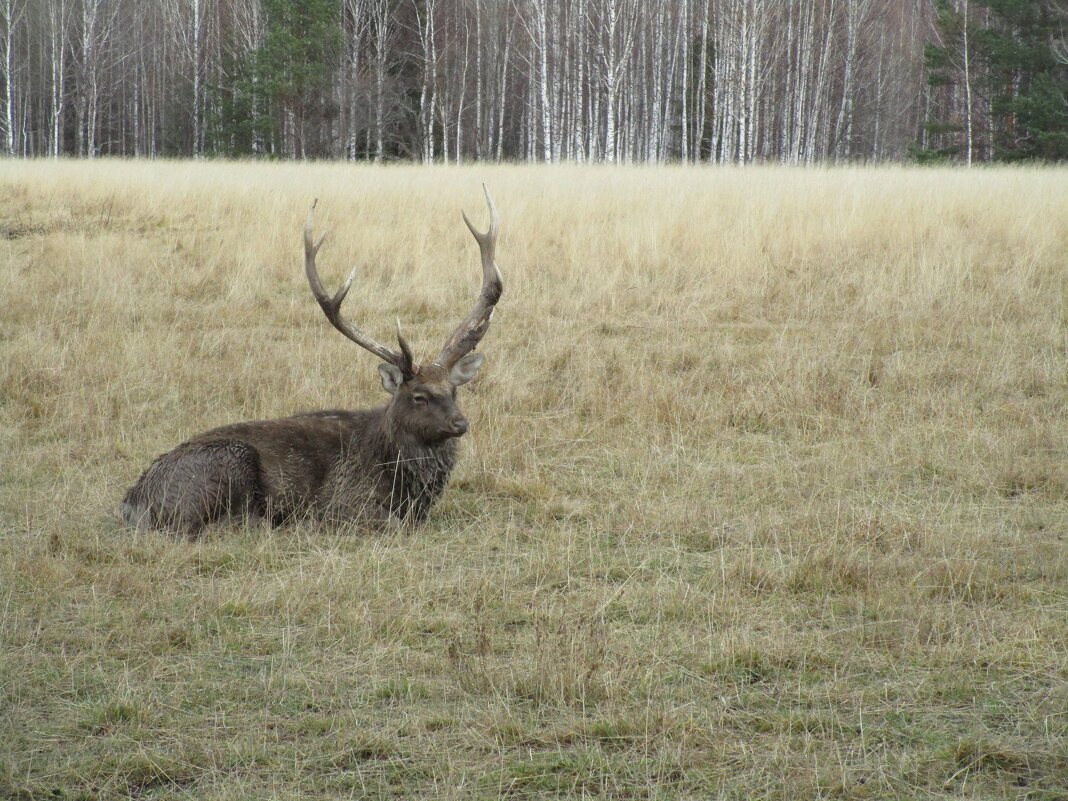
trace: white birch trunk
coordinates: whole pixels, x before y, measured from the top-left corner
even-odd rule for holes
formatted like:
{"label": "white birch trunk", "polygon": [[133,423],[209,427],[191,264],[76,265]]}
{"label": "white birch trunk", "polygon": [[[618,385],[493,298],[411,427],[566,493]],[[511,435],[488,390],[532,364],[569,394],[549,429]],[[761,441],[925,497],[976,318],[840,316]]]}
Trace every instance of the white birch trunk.
{"label": "white birch trunk", "polygon": [[483,120],[483,104],[484,82],[483,59],[482,0],[475,0],[476,36],[476,46],[475,127],[475,158],[480,161],[483,157],[483,147],[485,139]]}
{"label": "white birch trunk", "polygon": [[192,0],[192,53],[193,111],[193,158],[200,158],[203,148],[203,135],[202,114],[203,110],[202,89],[202,28],[203,22],[201,14],[202,10],[202,0]]}
{"label": "white birch trunk", "polygon": [[392,18],[389,6],[389,0],[374,0],[371,11],[375,28],[374,38],[375,60],[374,66],[375,78],[375,163],[382,163],[384,156],[385,100],[385,77]]}
{"label": "white birch trunk", "polygon": [[512,27],[510,21],[505,22],[505,31],[504,46],[501,56],[501,71],[499,83],[498,116],[497,124],[496,161],[502,161],[507,101],[509,55],[511,51],[512,41]]}
{"label": "white birch trunk", "polygon": [[4,31],[0,43],[3,48],[4,111],[3,121],[4,125],[4,152],[8,157],[15,156],[15,127],[14,81],[16,77],[14,60],[15,32],[19,12],[12,0],[0,0],[0,12],[3,16]]}
{"label": "white birch trunk", "polygon": [[705,125],[707,102],[707,96],[708,49],[707,44],[709,32],[709,10],[710,0],[704,0],[702,5],[701,40],[699,63],[701,71],[698,80],[697,97],[695,110],[696,116],[695,127],[694,150],[693,157],[695,162],[700,162],[705,134]]}
{"label": "white birch trunk", "polygon": [[757,84],[757,66],[761,56],[760,50],[761,44],[759,20],[763,17],[764,11],[763,4],[755,1],[747,3],[748,27],[746,41],[746,123],[747,129],[745,137],[746,144],[743,155],[744,162],[748,163],[754,160],[757,144],[759,88]]}
{"label": "white birch trunk", "polygon": [[813,106],[806,144],[805,163],[812,164],[826,149],[826,137],[821,135],[825,129],[826,107],[828,99],[828,94],[826,77],[832,48],[832,36],[834,19],[836,12],[837,0],[829,0],[828,5],[828,18],[825,25],[823,41],[814,82]]}
{"label": "white birch trunk", "polygon": [[682,70],[681,83],[681,121],[680,160],[685,163],[690,161],[690,146],[691,138],[689,109],[690,105],[690,80],[689,69],[691,57],[691,17],[689,0],[683,0],[680,29]]}
{"label": "white birch trunk", "polygon": [[464,25],[465,32],[464,53],[462,61],[462,67],[459,90],[459,99],[457,105],[455,119],[455,160],[458,165],[463,159],[463,117],[466,94],[469,57],[470,32],[469,27]]}
{"label": "white birch trunk", "polygon": [[51,79],[51,128],[50,153],[53,158],[58,158],[62,151],[63,129],[62,125],[66,99],[65,88],[65,58],[67,49],[69,16],[69,8],[66,0],[54,0],[49,6],[50,75]]}
{"label": "white birch trunk", "polygon": [[790,163],[797,164],[802,160],[805,140],[805,130],[809,120],[808,109],[808,89],[811,78],[811,71],[814,31],[814,4],[810,4],[807,16],[799,20],[799,36],[796,77],[797,81],[794,99],[793,115],[794,120],[790,159]]}
{"label": "white birch trunk", "polygon": [[424,10],[425,17],[419,20],[419,4],[416,1],[416,12],[419,25],[420,41],[423,53],[423,77],[420,96],[420,115],[422,143],[422,159],[425,164],[433,163],[435,157],[434,122],[436,114],[437,70],[437,56],[435,40],[436,33],[434,24],[436,0],[427,0]]}
{"label": "white birch trunk", "polygon": [[965,162],[968,167],[972,166],[973,160],[973,114],[972,81],[970,63],[969,0],[962,0],[962,35],[963,63],[965,98],[965,137],[966,157]]}
{"label": "white birch trunk", "polygon": [[856,57],[858,0],[845,0],[846,8],[846,50],[843,62],[842,87],[842,97],[835,125],[834,137],[835,159],[837,161],[849,158],[849,144],[846,140],[847,120],[851,115],[851,107],[853,94],[852,79],[854,64]]}
{"label": "white birch trunk", "polygon": [[549,96],[549,84],[548,51],[549,47],[546,0],[532,0],[532,12],[534,16],[534,25],[536,36],[535,48],[537,63],[538,117],[540,121],[541,160],[548,164],[553,161],[552,144],[551,111]]}

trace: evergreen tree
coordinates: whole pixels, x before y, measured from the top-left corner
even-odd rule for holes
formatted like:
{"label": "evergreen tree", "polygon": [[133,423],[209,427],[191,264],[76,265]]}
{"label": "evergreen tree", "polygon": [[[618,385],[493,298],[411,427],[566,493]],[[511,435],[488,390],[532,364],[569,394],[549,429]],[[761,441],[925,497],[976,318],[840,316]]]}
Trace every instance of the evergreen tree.
{"label": "evergreen tree", "polygon": [[265,0],[264,7],[268,21],[265,40],[258,59],[268,94],[282,118],[277,121],[288,151],[297,158],[328,155],[325,127],[338,115],[337,103],[332,99],[332,77],[337,66],[341,43],[341,32],[337,24],[339,17],[339,0]]}
{"label": "evergreen tree", "polygon": [[1068,68],[1056,59],[1053,52],[1054,41],[1068,23],[1068,9],[1048,0],[985,0],[996,16],[996,23],[982,32],[982,40],[989,64],[991,101],[995,124],[993,137],[996,157],[1006,160],[1033,159],[1062,160],[1068,158]]}
{"label": "evergreen tree", "polygon": [[214,90],[216,101],[213,105],[215,112],[209,121],[215,150],[229,156],[245,156],[271,153],[275,129],[270,100],[258,66],[257,51],[225,58],[223,65],[223,80]]}
{"label": "evergreen tree", "polygon": [[233,155],[265,153],[299,158],[329,156],[330,126],[339,113],[331,91],[341,45],[341,32],[338,26],[339,0],[263,0],[266,22],[264,38],[261,46],[227,63],[223,85],[217,88],[219,114],[217,124],[218,149]]}
{"label": "evergreen tree", "polygon": [[998,160],[1068,160],[1068,65],[1056,58],[1053,45],[1068,25],[1068,8],[1054,0],[973,0],[968,17],[969,0],[953,3],[948,0],[937,0],[937,25],[940,43],[927,45],[925,54],[929,82],[940,113],[925,124],[926,147],[912,150],[917,159],[961,158],[972,136],[986,157]]}
{"label": "evergreen tree", "polygon": [[965,152],[965,139],[968,133],[965,123],[965,114],[972,121],[972,108],[966,105],[965,97],[974,87],[971,70],[976,60],[975,41],[968,28],[968,18],[949,0],[936,0],[936,25],[940,42],[927,44],[924,49],[924,60],[927,68],[931,99],[937,107],[937,116],[924,122],[924,146],[911,148],[912,158],[924,163],[941,161],[956,157]]}

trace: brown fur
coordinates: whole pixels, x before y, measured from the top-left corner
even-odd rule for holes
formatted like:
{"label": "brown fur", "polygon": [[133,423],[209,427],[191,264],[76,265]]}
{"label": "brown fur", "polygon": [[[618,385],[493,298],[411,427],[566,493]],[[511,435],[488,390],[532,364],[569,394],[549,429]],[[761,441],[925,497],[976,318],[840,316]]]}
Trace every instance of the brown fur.
{"label": "brown fur", "polygon": [[208,524],[227,519],[264,520],[276,525],[305,515],[319,520],[380,522],[423,519],[444,488],[456,458],[455,438],[462,435],[467,425],[455,402],[456,386],[442,368],[428,364],[403,381],[390,403],[380,408],[358,411],[318,411],[280,419],[233,424],[201,433],[155,459],[124,498],[122,512],[125,524],[142,529],[167,529],[193,536]]}

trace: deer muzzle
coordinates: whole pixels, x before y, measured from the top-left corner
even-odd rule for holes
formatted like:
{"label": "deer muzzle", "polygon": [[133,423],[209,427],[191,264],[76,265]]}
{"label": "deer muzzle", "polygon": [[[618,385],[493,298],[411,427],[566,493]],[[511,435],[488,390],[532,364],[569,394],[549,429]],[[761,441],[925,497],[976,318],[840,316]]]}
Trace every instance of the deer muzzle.
{"label": "deer muzzle", "polygon": [[464,418],[461,418],[451,421],[450,426],[446,432],[449,437],[459,437],[464,435],[468,429],[469,425],[468,421]]}

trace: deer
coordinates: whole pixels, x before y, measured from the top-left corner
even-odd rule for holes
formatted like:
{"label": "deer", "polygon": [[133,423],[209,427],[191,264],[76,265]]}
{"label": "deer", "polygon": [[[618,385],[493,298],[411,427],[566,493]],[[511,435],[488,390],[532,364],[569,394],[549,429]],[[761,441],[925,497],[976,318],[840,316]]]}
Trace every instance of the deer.
{"label": "deer", "polygon": [[341,316],[341,306],[356,278],[356,266],[333,296],[326,292],[315,264],[327,233],[313,239],[314,202],[307,214],[303,232],[306,277],[312,293],[331,325],[347,338],[378,357],[380,382],[391,398],[383,407],[357,410],[336,409],[306,412],[288,417],[227,425],[198,434],[156,458],[124,496],[121,513],[124,524],[138,531],[165,530],[195,538],[208,525],[235,521],[272,526],[303,518],[327,522],[398,526],[420,523],[443,492],[457,459],[457,441],[470,426],[457,404],[457,388],[475,378],[484,356],[474,351],[486,333],[503,289],[503,278],[494,258],[500,225],[499,214],[487,187],[483,188],[490,215],[489,230],[480,233],[463,211],[462,218],[480,247],[483,286],[473,308],[447,340],[435,360],[417,365],[397,322],[398,351],[381,344]]}

